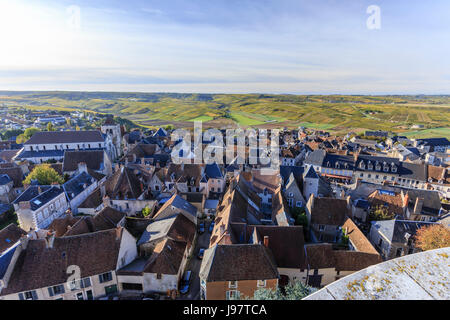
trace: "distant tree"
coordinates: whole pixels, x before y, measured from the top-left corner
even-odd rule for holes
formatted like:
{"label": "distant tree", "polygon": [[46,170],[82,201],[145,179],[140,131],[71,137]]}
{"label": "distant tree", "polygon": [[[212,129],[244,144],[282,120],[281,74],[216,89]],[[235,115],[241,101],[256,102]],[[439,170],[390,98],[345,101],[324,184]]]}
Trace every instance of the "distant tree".
{"label": "distant tree", "polygon": [[24,134],[21,134],[16,137],[16,142],[17,144],[21,144],[27,141],[28,139],[25,138]]}
{"label": "distant tree", "polygon": [[23,182],[23,184],[31,184],[32,180],[37,180],[37,182],[41,185],[50,185],[55,182],[59,184],[60,184],[64,183],[64,179],[49,165],[51,164],[42,164],[37,166],[31,171]]}
{"label": "distant tree", "polygon": [[36,132],[40,132],[40,129],[39,129],[35,127],[31,127],[26,129],[25,128],[24,135],[26,139],[30,139]]}
{"label": "distant tree", "polygon": [[437,225],[424,226],[420,228],[416,231],[415,240],[415,246],[423,251],[436,249],[440,248],[449,247],[450,245],[450,230],[446,227],[440,224],[435,224]]}
{"label": "distant tree", "polygon": [[70,175],[67,173],[65,173],[63,177],[64,181],[64,183],[70,180]]}
{"label": "distant tree", "polygon": [[149,217],[152,211],[149,207],[146,207],[142,209],[142,214],[145,218]]}
{"label": "distant tree", "polygon": [[345,230],[343,229],[342,228],[341,233],[340,244],[344,246],[348,246],[349,242],[349,236],[347,235]]}
{"label": "distant tree", "polygon": [[174,126],[170,124],[168,125],[167,125],[163,128],[167,131],[169,131],[174,129]]}
{"label": "distant tree", "polygon": [[35,127],[31,127],[26,129],[25,129],[24,133],[18,136],[16,140],[17,143],[23,143],[30,139],[36,132],[40,132],[40,129],[39,129]]}
{"label": "distant tree", "polygon": [[305,285],[300,281],[294,280],[284,287],[284,292],[279,288],[275,289],[263,288],[257,289],[254,293],[253,297],[240,297],[237,299],[250,300],[300,300],[307,296],[316,291],[316,289],[309,286]]}
{"label": "distant tree", "polygon": [[372,209],[369,213],[369,220],[372,221],[389,220],[393,219],[395,215],[394,214],[389,212],[387,208],[381,205],[379,205]]}
{"label": "distant tree", "polygon": [[8,140],[13,137],[16,137],[24,133],[24,131],[19,129],[15,129],[13,130],[6,130],[2,135],[2,139],[4,140]]}
{"label": "distant tree", "polygon": [[47,124],[47,131],[55,131],[53,124],[50,122]]}

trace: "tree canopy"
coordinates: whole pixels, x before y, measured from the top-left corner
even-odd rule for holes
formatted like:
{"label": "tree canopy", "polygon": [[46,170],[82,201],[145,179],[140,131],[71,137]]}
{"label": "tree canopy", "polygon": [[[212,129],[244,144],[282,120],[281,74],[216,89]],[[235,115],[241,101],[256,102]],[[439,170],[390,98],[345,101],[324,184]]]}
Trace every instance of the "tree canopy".
{"label": "tree canopy", "polygon": [[47,131],[55,131],[53,124],[50,122],[47,124]]}
{"label": "tree canopy", "polygon": [[16,140],[17,143],[23,143],[25,142],[33,136],[36,132],[40,132],[40,129],[39,129],[35,127],[32,127],[25,129],[24,133],[19,135]]}
{"label": "tree canopy", "polygon": [[253,297],[241,297],[242,299],[249,300],[300,300],[307,296],[316,291],[316,289],[312,287],[305,285],[301,281],[295,280],[297,281],[292,281],[284,287],[284,292],[279,288],[275,289],[277,290],[266,288],[260,288],[255,291]]}
{"label": "tree canopy", "polygon": [[415,237],[415,246],[423,251],[436,249],[440,248],[449,247],[450,245],[450,230],[444,226],[440,224],[435,224],[437,225],[424,226],[417,230]]}
{"label": "tree canopy", "polygon": [[32,181],[35,180],[41,185],[51,185],[52,183],[56,183],[60,184],[64,183],[64,179],[48,164],[42,164],[37,166],[31,171],[23,182],[23,184],[31,184]]}
{"label": "tree canopy", "polygon": [[369,220],[371,221],[390,220],[394,218],[394,214],[389,212],[387,208],[381,205],[379,205],[371,210],[369,213]]}

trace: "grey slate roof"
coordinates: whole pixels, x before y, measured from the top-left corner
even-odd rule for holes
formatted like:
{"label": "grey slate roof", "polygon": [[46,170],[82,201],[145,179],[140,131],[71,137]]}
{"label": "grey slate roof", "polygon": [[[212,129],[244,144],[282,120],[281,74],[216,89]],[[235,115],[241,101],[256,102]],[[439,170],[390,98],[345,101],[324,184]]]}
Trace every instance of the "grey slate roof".
{"label": "grey slate roof", "polygon": [[310,166],[307,172],[304,177],[304,178],[317,179],[319,178],[316,172],[313,167],[314,166]]}
{"label": "grey slate roof", "polygon": [[317,166],[322,166],[322,164],[326,155],[326,151],[322,149],[319,149],[312,152],[307,155],[304,162],[307,164],[309,164]]}
{"label": "grey slate roof", "polygon": [[205,169],[205,175],[209,178],[215,179],[219,179],[223,178],[223,175],[221,170],[217,163],[212,163],[214,164],[206,164]]}
{"label": "grey slate roof", "polygon": [[0,185],[4,185],[12,181],[12,179],[6,174],[0,174]]}
{"label": "grey slate roof", "polygon": [[64,190],[69,200],[70,201],[84,191],[85,188],[84,185],[89,186],[93,183],[95,182],[95,180],[92,176],[85,172],[81,172],[81,173],[77,175],[65,183],[63,185]]}
{"label": "grey slate roof", "polygon": [[302,178],[304,171],[304,167],[296,166],[280,166],[280,175],[282,176],[284,183],[288,183],[287,182],[289,179],[291,173],[295,174],[294,175],[294,177],[299,183],[302,179]]}
{"label": "grey slate roof", "polygon": [[168,233],[173,224],[177,217],[178,216],[174,216],[169,218],[160,220],[154,222],[149,224],[146,229],[141,236],[137,243],[138,246],[145,243],[159,239],[163,239]]}
{"label": "grey slate roof", "polygon": [[373,220],[371,228],[376,228],[378,232],[382,233],[387,238],[392,242],[399,242],[404,243],[406,240],[405,236],[407,232],[411,236],[415,235],[416,231],[423,226],[434,225],[437,223],[416,221],[405,220],[401,220],[393,219],[394,220],[374,221]]}
{"label": "grey slate roof", "polygon": [[45,144],[66,143],[105,142],[100,131],[46,131],[42,132],[36,132],[24,145],[37,144]]}

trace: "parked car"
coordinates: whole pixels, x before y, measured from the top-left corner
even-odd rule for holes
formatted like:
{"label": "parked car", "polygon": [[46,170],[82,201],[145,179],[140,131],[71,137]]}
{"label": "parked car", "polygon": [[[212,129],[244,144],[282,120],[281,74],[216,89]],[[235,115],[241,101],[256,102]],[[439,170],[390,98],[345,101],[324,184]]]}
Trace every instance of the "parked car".
{"label": "parked car", "polygon": [[204,222],[200,223],[199,226],[198,233],[203,234],[205,231],[205,226]]}
{"label": "parked car", "polygon": [[209,232],[212,233],[215,223],[213,220],[210,224],[209,228]]}
{"label": "parked car", "polygon": [[191,275],[192,272],[189,269],[185,274],[181,282],[181,287],[180,292],[181,294],[185,294],[189,291]]}
{"label": "parked car", "polygon": [[197,256],[197,258],[201,260],[201,258],[202,260],[204,255],[205,249],[206,248],[201,248],[200,247],[199,252]]}

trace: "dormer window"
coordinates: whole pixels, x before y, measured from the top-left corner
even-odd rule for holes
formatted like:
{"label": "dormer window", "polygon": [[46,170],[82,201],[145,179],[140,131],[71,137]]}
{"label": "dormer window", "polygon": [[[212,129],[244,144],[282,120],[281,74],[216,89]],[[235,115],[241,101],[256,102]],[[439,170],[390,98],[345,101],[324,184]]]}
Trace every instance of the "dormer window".
{"label": "dormer window", "polygon": [[382,170],[381,169],[381,166],[377,161],[375,165],[375,170],[378,171]]}
{"label": "dormer window", "polygon": [[340,168],[340,166],[339,162],[336,162],[335,164],[335,168]]}
{"label": "dormer window", "polygon": [[327,161],[327,165],[326,163],[327,167],[331,167],[331,165],[329,161]]}
{"label": "dormer window", "polygon": [[397,172],[397,168],[395,164],[393,163],[391,163],[391,171],[393,172]]}
{"label": "dormer window", "polygon": [[363,161],[362,160],[359,164],[360,169],[366,170],[365,169],[365,165]]}
{"label": "dormer window", "polygon": [[370,160],[368,163],[368,168],[369,170],[373,170],[373,165]]}

